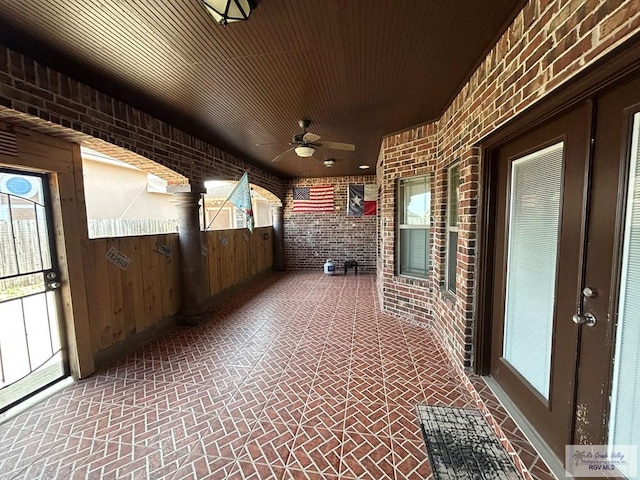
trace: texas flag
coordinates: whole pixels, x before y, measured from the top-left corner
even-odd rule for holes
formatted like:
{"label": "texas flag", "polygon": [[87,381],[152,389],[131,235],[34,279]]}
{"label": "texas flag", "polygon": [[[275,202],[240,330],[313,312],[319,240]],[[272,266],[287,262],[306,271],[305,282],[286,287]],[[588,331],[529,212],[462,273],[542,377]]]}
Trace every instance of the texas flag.
{"label": "texas flag", "polygon": [[347,214],[351,216],[373,215],[377,215],[377,185],[374,184],[362,185],[353,184],[348,186],[347,210]]}

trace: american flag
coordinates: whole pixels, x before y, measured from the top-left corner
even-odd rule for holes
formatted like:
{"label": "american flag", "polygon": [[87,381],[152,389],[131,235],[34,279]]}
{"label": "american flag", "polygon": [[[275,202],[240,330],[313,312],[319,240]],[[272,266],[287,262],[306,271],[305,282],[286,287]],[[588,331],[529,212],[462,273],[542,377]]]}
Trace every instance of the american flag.
{"label": "american flag", "polygon": [[293,196],[293,211],[297,213],[334,212],[334,186],[312,186],[310,187],[294,187]]}

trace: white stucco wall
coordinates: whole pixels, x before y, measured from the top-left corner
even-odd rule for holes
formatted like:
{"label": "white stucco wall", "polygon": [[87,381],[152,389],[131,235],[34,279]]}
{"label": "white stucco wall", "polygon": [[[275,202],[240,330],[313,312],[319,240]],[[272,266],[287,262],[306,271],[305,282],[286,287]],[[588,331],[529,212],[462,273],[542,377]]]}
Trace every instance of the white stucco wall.
{"label": "white stucco wall", "polygon": [[175,207],[171,202],[172,194],[147,192],[147,173],[129,166],[94,160],[90,157],[83,157],[83,166],[87,213],[88,219],[177,219],[177,212]]}

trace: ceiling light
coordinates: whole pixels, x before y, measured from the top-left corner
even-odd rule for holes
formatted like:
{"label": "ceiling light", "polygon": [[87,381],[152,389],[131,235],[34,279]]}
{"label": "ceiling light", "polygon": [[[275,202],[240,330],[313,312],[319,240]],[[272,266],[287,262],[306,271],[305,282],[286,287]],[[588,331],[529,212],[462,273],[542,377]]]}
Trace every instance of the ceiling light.
{"label": "ceiling light", "polygon": [[314,153],[314,148],[309,146],[302,145],[295,148],[295,151],[298,156],[306,158],[307,157],[311,157]]}
{"label": "ceiling light", "polygon": [[361,165],[357,168],[361,169],[366,170],[364,169],[368,169],[371,167],[368,165]]}
{"label": "ceiling light", "polygon": [[256,8],[253,0],[202,0],[205,7],[209,13],[219,25],[224,25],[248,19],[252,8]]}
{"label": "ceiling light", "polygon": [[334,160],[332,159],[327,159],[326,161],[325,159],[323,163],[325,167],[329,168],[333,166],[334,164]]}

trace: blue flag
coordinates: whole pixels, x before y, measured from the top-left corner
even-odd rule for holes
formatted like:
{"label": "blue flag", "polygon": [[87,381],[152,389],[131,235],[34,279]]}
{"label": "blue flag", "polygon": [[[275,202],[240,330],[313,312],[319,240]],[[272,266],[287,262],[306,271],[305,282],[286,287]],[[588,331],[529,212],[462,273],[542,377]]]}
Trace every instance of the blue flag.
{"label": "blue flag", "polygon": [[244,213],[246,217],[247,227],[253,233],[254,219],[251,201],[251,192],[247,172],[245,172],[229,196],[228,201],[234,205]]}

